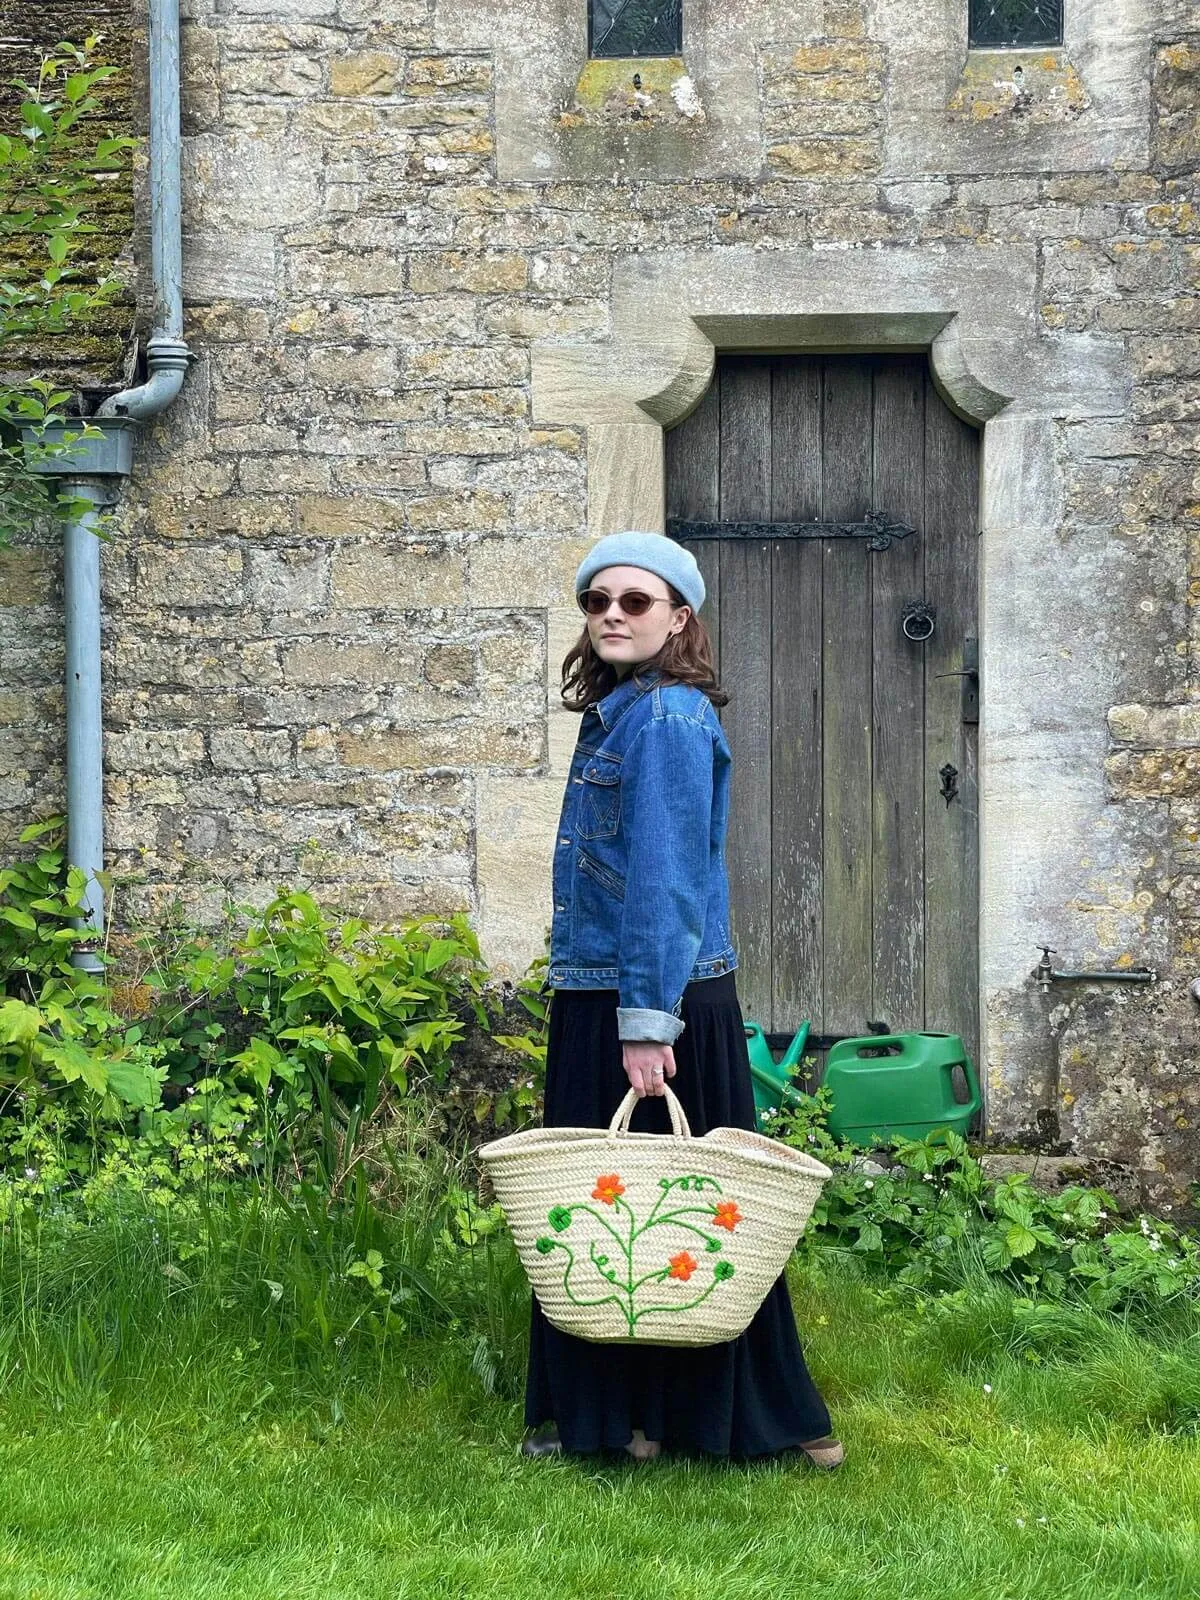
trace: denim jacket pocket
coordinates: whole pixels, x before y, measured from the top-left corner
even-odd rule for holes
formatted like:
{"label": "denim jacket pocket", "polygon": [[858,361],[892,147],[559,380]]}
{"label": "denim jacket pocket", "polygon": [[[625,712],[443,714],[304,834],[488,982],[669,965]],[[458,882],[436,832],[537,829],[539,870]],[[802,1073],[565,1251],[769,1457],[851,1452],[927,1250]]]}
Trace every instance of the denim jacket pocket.
{"label": "denim jacket pocket", "polygon": [[618,899],[623,901],[625,894],[625,881],[622,876],[581,850],[578,855],[578,864],[580,872],[590,877]]}
{"label": "denim jacket pocket", "polygon": [[620,817],[620,773],[617,768],[592,761],[585,766],[581,775],[583,780],[578,825],[579,836],[589,839],[612,837],[617,833]]}

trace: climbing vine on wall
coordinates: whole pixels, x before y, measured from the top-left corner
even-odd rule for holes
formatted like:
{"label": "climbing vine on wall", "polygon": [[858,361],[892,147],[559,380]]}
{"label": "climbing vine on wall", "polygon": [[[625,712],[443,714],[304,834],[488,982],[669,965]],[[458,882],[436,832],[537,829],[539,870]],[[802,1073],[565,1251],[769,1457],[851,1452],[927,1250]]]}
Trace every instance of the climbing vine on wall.
{"label": "climbing vine on wall", "polygon": [[58,494],[37,466],[86,432],[82,419],[59,444],[22,444],[22,429],[42,430],[71,422],[66,409],[72,392],[32,369],[29,353],[47,338],[69,332],[123,287],[115,274],[90,272],[81,264],[87,238],[99,230],[90,215],[113,175],[122,172],[135,141],[128,136],[87,132],[101,106],[95,88],[119,69],[94,61],[100,36],[89,36],[81,46],[62,41],[42,57],[36,78],[8,80],[16,95],[0,124],[0,546],[50,509],[72,510],[75,497]]}

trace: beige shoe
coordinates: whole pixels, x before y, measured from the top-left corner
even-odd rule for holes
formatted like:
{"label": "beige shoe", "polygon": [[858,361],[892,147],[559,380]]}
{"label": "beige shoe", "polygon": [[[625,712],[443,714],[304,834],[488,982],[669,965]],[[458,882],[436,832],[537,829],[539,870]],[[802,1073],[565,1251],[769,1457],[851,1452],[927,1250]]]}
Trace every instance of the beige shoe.
{"label": "beige shoe", "polygon": [[845,1450],[841,1442],[831,1436],[827,1436],[799,1446],[809,1461],[822,1470],[831,1471],[841,1466],[845,1457]]}
{"label": "beige shoe", "polygon": [[661,1449],[661,1442],[646,1440],[643,1430],[635,1429],[631,1441],[624,1448],[635,1460],[644,1461],[655,1459],[660,1453]]}

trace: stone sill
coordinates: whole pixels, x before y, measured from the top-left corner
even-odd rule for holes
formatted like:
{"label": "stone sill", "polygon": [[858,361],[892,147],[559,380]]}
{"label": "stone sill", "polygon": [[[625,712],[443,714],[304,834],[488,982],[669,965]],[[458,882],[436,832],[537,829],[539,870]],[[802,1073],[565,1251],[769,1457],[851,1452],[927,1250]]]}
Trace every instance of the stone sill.
{"label": "stone sill", "polygon": [[1091,105],[1082,80],[1061,45],[1033,49],[1020,47],[969,49],[961,76],[946,105],[951,114],[976,123],[1007,115],[1038,123],[1071,121]]}
{"label": "stone sill", "polygon": [[557,113],[556,122],[560,128],[633,126],[652,127],[680,127],[705,123],[706,115],[695,85],[681,56],[613,58],[589,58],[578,77],[571,102]]}

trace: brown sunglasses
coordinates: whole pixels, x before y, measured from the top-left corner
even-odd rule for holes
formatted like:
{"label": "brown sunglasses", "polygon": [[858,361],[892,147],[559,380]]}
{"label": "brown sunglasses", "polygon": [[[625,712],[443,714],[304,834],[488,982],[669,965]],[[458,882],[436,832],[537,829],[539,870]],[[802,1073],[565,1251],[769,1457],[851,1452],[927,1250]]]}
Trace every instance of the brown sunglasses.
{"label": "brown sunglasses", "polygon": [[[655,602],[662,601],[672,605],[671,597],[651,596],[638,590],[629,590],[616,597],[617,603],[624,614],[631,617],[639,617],[645,614]],[[590,588],[578,593],[577,600],[580,607],[589,616],[600,616],[608,610],[614,598],[601,588]]]}

